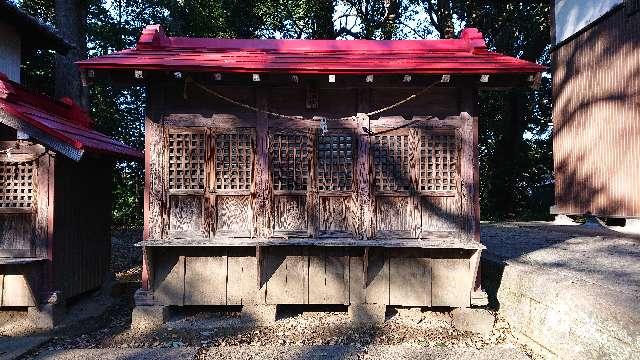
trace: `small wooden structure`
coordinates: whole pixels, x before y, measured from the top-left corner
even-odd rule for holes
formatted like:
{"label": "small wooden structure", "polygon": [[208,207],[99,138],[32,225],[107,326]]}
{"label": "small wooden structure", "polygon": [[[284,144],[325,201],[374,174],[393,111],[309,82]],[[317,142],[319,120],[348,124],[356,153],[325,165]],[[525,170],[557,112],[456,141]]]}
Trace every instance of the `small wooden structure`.
{"label": "small wooden structure", "polygon": [[159,25],[145,28],[136,48],[80,62],[89,79],[108,76],[113,82],[146,84],[150,92],[146,124],[146,160],[143,289],[138,295],[138,305],[236,305],[321,304],[431,306],[466,307],[487,302],[478,279],[479,254],[483,247],[479,240],[477,88],[525,85],[534,80],[541,66],[487,51],[482,35],[475,29],[464,30],[460,39],[407,41],[252,40],[168,38]]}
{"label": "small wooden structure", "polygon": [[116,158],[140,159],[142,153],[93,130],[91,118],[68,98],[57,101],[35,93],[20,85],[21,52],[26,48],[49,49],[64,53],[73,46],[59,37],[54,30],[4,0],[0,1],[0,308],[28,307],[29,316],[35,326],[48,327],[54,326],[64,300],[90,290],[100,287],[110,270],[110,238],[112,163]]}
{"label": "small wooden structure", "polygon": [[141,153],[91,129],[91,120],[87,114],[69,100],[57,101],[31,92],[0,73],[0,307],[34,307],[40,304],[55,303],[101,286],[110,269],[110,237],[112,164],[114,157],[135,159],[141,157]]}
{"label": "small wooden structure", "polygon": [[616,0],[600,1],[556,1],[555,32],[556,43],[552,53],[553,67],[553,137],[555,189],[555,205],[550,209],[553,214],[572,215],[589,214],[602,217],[615,218],[640,219],[640,99],[640,58],[637,53],[640,42],[640,2],[636,0]]}

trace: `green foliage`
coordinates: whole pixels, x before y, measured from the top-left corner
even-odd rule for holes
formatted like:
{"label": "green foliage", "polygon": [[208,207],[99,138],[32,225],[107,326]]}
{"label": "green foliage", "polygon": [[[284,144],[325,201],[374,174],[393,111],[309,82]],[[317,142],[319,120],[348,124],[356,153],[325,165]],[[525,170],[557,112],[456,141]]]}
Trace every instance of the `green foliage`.
{"label": "green foliage", "polygon": [[[172,36],[244,38],[391,39],[447,37],[455,35],[464,26],[478,27],[485,35],[491,48],[500,52],[549,65],[549,2],[544,0],[522,2],[491,0],[466,1],[458,0],[115,0],[89,0],[87,48],[90,56],[101,55],[133,46],[144,26],[153,23],[164,25]],[[482,92],[480,100],[480,140],[481,202],[483,219],[518,218],[538,218],[547,216],[552,183],[551,132],[551,86],[549,77],[543,77],[540,90],[520,89]],[[91,111],[99,130],[137,148],[143,148],[143,123],[146,92],[143,88],[117,89],[106,83],[97,83],[91,89]],[[123,162],[116,164],[114,195],[114,224],[120,227],[139,226],[142,221],[143,168],[141,164]],[[36,90],[52,93],[54,54],[25,49],[23,76],[25,83]],[[20,5],[30,13],[50,23],[53,18],[53,0],[22,0]]]}

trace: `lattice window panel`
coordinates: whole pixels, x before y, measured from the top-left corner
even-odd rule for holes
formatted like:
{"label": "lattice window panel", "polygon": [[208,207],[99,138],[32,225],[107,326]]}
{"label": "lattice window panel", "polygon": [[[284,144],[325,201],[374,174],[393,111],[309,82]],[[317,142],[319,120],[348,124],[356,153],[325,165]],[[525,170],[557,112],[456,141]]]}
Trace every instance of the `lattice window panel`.
{"label": "lattice window panel", "polygon": [[250,190],[252,180],[253,160],[253,151],[252,138],[250,134],[218,134],[215,138],[215,187],[217,191],[232,190]]}
{"label": "lattice window panel", "polygon": [[168,181],[170,190],[204,190],[205,178],[205,133],[168,133]]}
{"label": "lattice window panel", "polygon": [[419,184],[420,191],[455,191],[457,184],[457,172],[458,150],[455,134],[423,134],[421,138],[420,175]]}
{"label": "lattice window panel", "polygon": [[352,191],[353,169],[353,135],[341,134],[339,135],[333,135],[319,136],[318,141],[318,191]]}
{"label": "lattice window panel", "polygon": [[271,170],[274,190],[295,191],[306,191],[309,177],[309,137],[306,135],[282,134],[274,134],[270,136],[270,146]]}
{"label": "lattice window panel", "polygon": [[25,161],[23,162],[0,162],[0,208],[29,209],[33,208],[34,199],[35,161]]}
{"label": "lattice window panel", "polygon": [[409,135],[378,135],[373,137],[371,148],[373,156],[374,186],[376,191],[385,192],[408,191],[410,187],[409,152]]}

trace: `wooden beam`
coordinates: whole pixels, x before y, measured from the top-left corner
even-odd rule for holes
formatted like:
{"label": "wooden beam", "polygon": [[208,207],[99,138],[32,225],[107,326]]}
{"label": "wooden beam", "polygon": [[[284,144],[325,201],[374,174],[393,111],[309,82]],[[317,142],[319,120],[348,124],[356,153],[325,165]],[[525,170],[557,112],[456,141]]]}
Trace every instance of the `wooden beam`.
{"label": "wooden beam", "polygon": [[[205,127],[223,129],[234,129],[246,127],[256,127],[256,120],[248,118],[243,118],[236,115],[221,113],[205,116],[201,114],[193,113],[188,114],[184,113],[175,113],[164,116],[163,123],[166,126],[179,127]],[[394,128],[401,127],[414,128],[418,127],[425,128],[460,128],[463,124],[463,120],[458,116],[449,116],[445,118],[440,118],[435,116],[423,115],[408,118],[401,116],[382,116],[376,119],[369,120],[372,128]],[[269,120],[269,128],[287,128],[304,129],[311,128],[315,129],[320,128],[320,123],[321,117],[307,118],[301,115],[296,117],[296,120],[279,118]],[[358,129],[360,125],[354,117],[353,119],[333,120],[327,122],[328,129]]]}

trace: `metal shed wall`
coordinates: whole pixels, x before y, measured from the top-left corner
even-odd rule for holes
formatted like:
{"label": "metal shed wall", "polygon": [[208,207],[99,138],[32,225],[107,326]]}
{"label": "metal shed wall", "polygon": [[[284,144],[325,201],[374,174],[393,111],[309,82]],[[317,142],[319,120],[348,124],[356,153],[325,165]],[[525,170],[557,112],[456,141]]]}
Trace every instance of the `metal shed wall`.
{"label": "metal shed wall", "polygon": [[562,214],[582,214],[589,213],[600,216],[621,217],[640,217],[640,13],[631,14],[625,7],[620,7],[554,51],[553,97],[554,101],[553,124],[554,169],[556,182],[555,196],[556,204],[552,212]]}

